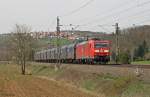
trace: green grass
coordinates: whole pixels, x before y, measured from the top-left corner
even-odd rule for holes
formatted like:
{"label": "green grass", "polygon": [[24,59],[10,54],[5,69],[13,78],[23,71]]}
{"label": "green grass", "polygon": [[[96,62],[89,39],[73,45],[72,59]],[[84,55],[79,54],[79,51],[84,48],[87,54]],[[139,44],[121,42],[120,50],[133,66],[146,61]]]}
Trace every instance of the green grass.
{"label": "green grass", "polygon": [[136,64],[143,65],[150,65],[150,61],[134,61],[136,62],[132,62],[132,64]]}
{"label": "green grass", "polygon": [[[84,76],[88,76],[86,74],[85,75],[81,75],[81,76],[83,79],[78,80],[79,84],[79,88],[80,87],[88,91],[93,92],[98,94],[101,93],[106,95],[106,97],[150,97],[150,83],[148,83],[140,81],[133,76],[128,76],[120,77],[114,76],[110,74],[104,74],[98,75],[98,74],[90,76],[90,77],[85,78]],[[40,65],[32,65],[27,69],[31,70],[31,73],[36,76],[46,76],[52,78],[62,80],[60,79],[64,80],[63,77],[63,76],[67,77],[64,72],[66,72],[65,69],[63,69],[59,71],[55,71],[54,68],[48,66]],[[76,80],[76,77],[73,75],[72,75],[74,80]],[[66,82],[68,83],[69,77],[68,78]],[[71,78],[70,81],[72,80]],[[80,72],[79,70],[78,72]],[[70,73],[69,71],[68,73]],[[138,95],[140,96],[137,96]]]}
{"label": "green grass", "polygon": [[92,80],[85,80],[82,85],[82,89],[83,88],[89,91],[94,91],[96,88],[97,83],[96,83]]}
{"label": "green grass", "polygon": [[84,82],[82,84],[82,88],[86,89],[86,90],[98,93],[103,93],[107,96],[105,97],[150,97],[150,83],[148,83],[141,81],[137,80],[136,78],[132,76],[120,77],[115,77],[109,74],[105,74],[107,75],[99,75],[95,78],[94,79],[90,79],[84,80]]}
{"label": "green grass", "polygon": [[116,77],[109,74],[105,74],[107,75],[99,75],[96,77],[92,79],[85,79],[82,83],[82,88],[87,89],[85,90],[91,91],[97,93],[103,93],[107,96],[105,97],[134,97],[139,93],[141,93],[141,96],[138,97],[150,97],[146,95],[150,95],[150,85],[149,83],[145,83],[137,80],[136,78],[132,76],[120,77]]}
{"label": "green grass", "polygon": [[128,87],[124,92],[123,91],[122,97],[150,97],[150,84],[148,83],[146,83],[138,81],[134,83],[133,83],[129,86]]}
{"label": "green grass", "polygon": [[[123,78],[117,77],[115,77],[110,74],[106,74],[104,75],[98,75],[92,78],[86,79],[82,82],[82,88],[83,88],[89,91],[96,91],[99,87],[100,85],[101,87],[100,86],[101,90],[101,93],[103,91],[104,93],[106,88],[108,91],[109,91],[110,88],[110,92],[112,87],[114,90],[115,86],[117,88],[123,88],[120,86],[123,86],[126,82],[127,78],[126,80],[123,76]],[[107,89],[108,88],[109,86],[109,89]]]}

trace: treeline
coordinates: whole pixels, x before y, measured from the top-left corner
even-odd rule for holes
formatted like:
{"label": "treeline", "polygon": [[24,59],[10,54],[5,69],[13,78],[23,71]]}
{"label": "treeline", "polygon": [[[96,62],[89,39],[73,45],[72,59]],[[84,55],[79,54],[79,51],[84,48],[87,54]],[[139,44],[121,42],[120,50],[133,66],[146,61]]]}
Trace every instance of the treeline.
{"label": "treeline", "polygon": [[[146,25],[144,26],[138,26],[125,29],[119,31],[119,36],[118,34],[119,40],[119,53],[118,60],[124,63],[130,63],[131,61],[144,60],[150,60],[150,51],[149,53],[150,45],[150,26]],[[111,34],[113,35],[106,38],[109,39],[112,41],[112,59],[115,60],[116,56],[115,58],[116,50],[116,34]]]}
{"label": "treeline", "polygon": [[[112,60],[114,61],[117,59],[122,62],[125,63],[130,63],[131,61],[142,60],[150,60],[150,26],[148,25],[144,25],[146,26],[137,26],[124,29],[119,31],[119,54],[117,58],[116,57],[116,37],[115,33],[114,33],[107,35],[101,36],[103,37],[97,36],[103,39],[111,40],[112,41],[111,45],[112,49]],[[2,34],[4,35],[0,35],[0,61],[7,61],[15,59],[13,47],[15,45],[14,42],[15,41],[12,41],[12,35],[10,34]],[[41,39],[41,40],[30,39],[30,42],[32,42],[32,45],[30,45],[31,53],[29,56],[30,58],[27,60],[33,60],[33,58],[34,52],[35,52],[43,47],[43,45],[45,45],[44,47],[50,48],[47,46],[50,45],[54,44],[53,41],[54,40],[49,40],[49,39],[45,41],[46,40]],[[63,44],[67,43],[69,43],[65,40]],[[14,39],[16,37],[14,36],[13,36]],[[32,38],[31,36],[30,38]]]}
{"label": "treeline", "polygon": [[2,34],[4,35],[0,35],[0,61],[7,61],[11,59],[11,55],[12,51],[10,48],[10,47],[9,43],[10,45],[9,41],[8,36],[7,34]]}
{"label": "treeline", "polygon": [[12,30],[14,31],[8,34],[1,34],[0,37],[0,61],[12,61],[17,62],[24,55],[25,55],[24,58],[25,60],[32,61],[34,56],[34,53],[39,46],[37,40],[32,37],[31,36],[29,33],[31,31],[27,29],[29,29],[28,26],[24,25],[17,25],[19,26],[15,26],[17,27]]}

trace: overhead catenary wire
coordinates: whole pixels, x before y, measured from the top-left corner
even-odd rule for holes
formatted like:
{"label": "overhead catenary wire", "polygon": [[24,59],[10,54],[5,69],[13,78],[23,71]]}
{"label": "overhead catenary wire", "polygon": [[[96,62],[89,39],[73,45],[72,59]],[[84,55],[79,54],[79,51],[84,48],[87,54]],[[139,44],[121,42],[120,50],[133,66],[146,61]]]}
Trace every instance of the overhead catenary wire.
{"label": "overhead catenary wire", "polygon": [[[117,12],[107,15],[106,16],[106,17],[98,18],[100,19],[95,19],[95,20],[90,22],[89,24],[89,22],[81,25],[89,25],[93,22],[95,21],[102,20],[102,21],[109,18],[106,18],[109,17],[113,16],[113,14],[119,13],[116,15],[122,15],[120,14],[125,13],[129,11],[135,9],[133,8],[141,7],[150,3],[150,1],[145,1],[147,2],[143,2],[139,4],[137,4],[135,5],[122,10],[117,11]],[[72,10],[73,13],[70,13],[70,15],[74,14],[74,12]],[[148,11],[147,9],[146,11]],[[144,12],[143,10],[142,12]],[[82,8],[81,7],[81,9],[82,9]],[[79,11],[80,11],[80,10],[79,9]],[[76,11],[75,12],[76,14]],[[78,12],[78,11],[77,10],[77,12]],[[69,14],[68,15],[69,17]],[[125,20],[125,19],[124,18],[124,20]],[[105,24],[104,23],[104,25],[105,25]]]}
{"label": "overhead catenary wire", "polygon": [[[117,7],[122,7],[132,2],[131,1],[132,0],[129,0],[129,1],[120,3],[119,5],[112,8],[106,11],[104,11],[100,13],[93,16],[84,18],[85,19],[81,19],[78,21],[82,21],[86,20],[86,21],[92,18],[95,18],[101,15],[101,14],[105,14],[105,13],[114,11],[115,10],[119,8]],[[135,0],[133,0],[133,1],[134,1]]]}
{"label": "overhead catenary wire", "polygon": [[123,10],[117,11],[119,12],[112,13],[108,15],[106,15],[98,19],[95,19],[89,22],[85,23],[86,24],[91,24],[96,21],[105,20],[109,18],[107,17],[111,17],[115,15],[113,14],[117,15],[115,14],[119,15],[119,14],[127,12],[133,10],[135,8],[139,7],[140,5],[140,7],[145,5],[150,4],[150,1],[147,1],[140,4],[137,4],[137,5],[127,8]]}
{"label": "overhead catenary wire", "polygon": [[[124,23],[126,23],[130,20],[136,20],[136,21],[140,20],[142,18],[149,17],[150,13],[143,13],[139,16],[140,15],[135,16],[131,16],[130,18],[122,20],[121,22]],[[149,15],[144,15],[147,14]],[[137,19],[138,19],[139,20],[137,20]]]}
{"label": "overhead catenary wire", "polygon": [[[121,23],[125,23],[129,21],[130,19],[134,19],[135,21],[135,17],[140,17],[138,16],[141,15],[141,16],[146,14],[150,14],[146,12],[149,12],[150,10],[150,9],[145,9],[147,10],[143,10],[139,12],[129,15],[125,17],[120,17],[119,20],[121,19],[120,23],[121,21]],[[107,22],[104,24],[103,25],[111,23],[111,21]],[[140,18],[138,18],[138,19],[139,19]]]}
{"label": "overhead catenary wire", "polygon": [[[139,4],[136,4],[136,5],[127,8],[122,10],[120,10],[114,13],[112,13],[108,15],[105,15],[104,17],[102,17],[98,19],[93,20],[89,22],[81,25],[90,25],[92,23],[96,21],[97,22],[97,21],[100,21],[101,20],[104,21],[105,19],[109,19],[107,17],[110,17],[113,16],[113,14],[119,13],[117,15],[120,15],[122,13],[128,12],[128,11],[133,10],[134,8],[140,7],[150,3],[150,1],[146,1]],[[82,8],[84,8],[93,2],[94,0],[90,0],[80,7],[64,15],[64,18],[65,16],[70,16],[70,15],[73,15],[75,13],[79,12],[80,11],[82,10]],[[110,10],[112,10],[111,8]],[[98,15],[95,15],[98,16]],[[105,16],[107,16],[105,17]],[[128,2],[127,2],[128,3]],[[124,4],[125,5],[125,4]],[[115,8],[114,8],[115,9]],[[104,24],[105,25],[105,24]],[[102,29],[103,29],[103,28]]]}
{"label": "overhead catenary wire", "polygon": [[75,13],[80,11],[81,10],[86,7],[94,1],[96,0],[90,0],[78,8],[73,10],[74,11],[71,11],[60,17],[64,17],[69,16]]}
{"label": "overhead catenary wire", "polygon": [[[84,25],[89,26],[93,23],[94,24],[93,22],[95,22],[95,20],[98,26],[98,22],[96,21],[100,21],[100,20],[104,21],[106,19],[110,19],[108,18],[107,17],[115,16],[113,14],[119,13],[117,14],[118,16],[121,15],[123,13],[125,13],[130,12],[128,11],[135,9],[133,8],[141,7],[150,3],[150,0],[148,1],[142,2],[138,4],[134,5],[132,5],[132,6],[122,10],[121,11],[118,7],[119,10],[116,12],[112,12],[114,13],[107,15],[109,16],[105,15],[106,17],[101,17],[97,19],[92,20],[94,21],[89,21],[92,23],[89,23],[89,22],[84,24],[80,24],[81,27],[81,25],[84,26],[82,25],[86,26]],[[83,5],[85,6],[82,6],[66,14],[66,16],[68,16],[73,15],[73,14],[78,12],[82,10],[82,8],[85,8],[86,7],[94,1],[95,0],[90,0]],[[145,12],[147,11],[149,10],[145,10]],[[141,13],[144,12],[143,10]],[[127,19],[122,20],[124,21]],[[126,5],[126,4],[127,3],[123,4]],[[104,25],[106,24],[101,24]],[[103,27],[102,29],[104,30]],[[112,10],[111,8],[110,10]],[[96,16],[98,16],[97,14]]]}
{"label": "overhead catenary wire", "polygon": [[[141,16],[138,15],[138,16],[131,17],[130,19],[125,19],[125,20],[123,20],[123,22],[121,21],[124,24],[124,23],[128,23],[129,26],[129,24],[128,21],[132,21],[133,20],[132,24],[130,23],[132,26],[134,23],[136,25],[147,23],[150,22],[149,15],[150,13],[146,13],[146,14],[148,14],[148,15],[145,15],[145,13],[142,13]],[[147,18],[143,20],[142,18]],[[150,10],[150,9],[149,9]],[[131,19],[131,20],[130,20]]]}

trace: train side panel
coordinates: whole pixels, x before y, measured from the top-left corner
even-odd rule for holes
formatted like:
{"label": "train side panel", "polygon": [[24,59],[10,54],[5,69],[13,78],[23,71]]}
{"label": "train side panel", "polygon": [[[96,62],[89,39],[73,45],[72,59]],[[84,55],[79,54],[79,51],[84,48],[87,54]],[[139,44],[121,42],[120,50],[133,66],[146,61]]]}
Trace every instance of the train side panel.
{"label": "train side panel", "polygon": [[75,58],[75,44],[67,46],[67,59],[69,59],[74,60]]}
{"label": "train side panel", "polygon": [[94,57],[93,52],[92,53],[93,49],[92,47],[93,47],[92,43],[88,42],[83,42],[85,43],[81,43],[77,45],[76,46],[76,59],[89,59]]}
{"label": "train side panel", "polygon": [[80,43],[76,45],[76,59],[78,60],[79,59],[83,59],[84,57],[84,49],[83,45],[87,43],[85,41],[84,43]]}
{"label": "train side panel", "polygon": [[61,49],[61,53],[60,58],[63,60],[67,59],[67,46],[63,46]]}

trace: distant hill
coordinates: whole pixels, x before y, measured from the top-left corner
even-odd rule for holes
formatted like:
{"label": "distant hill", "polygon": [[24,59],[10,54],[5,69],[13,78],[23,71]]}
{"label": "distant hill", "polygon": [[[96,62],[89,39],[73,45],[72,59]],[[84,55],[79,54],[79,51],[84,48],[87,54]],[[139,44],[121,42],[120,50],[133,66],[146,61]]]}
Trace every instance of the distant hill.
{"label": "distant hill", "polygon": [[64,30],[60,32],[64,32],[73,33],[73,35],[80,37],[88,37],[97,38],[101,38],[101,37],[109,35],[109,34],[104,33],[106,32],[96,32],[88,31],[84,31],[76,30],[74,31],[70,30],[72,31]]}
{"label": "distant hill", "polygon": [[[145,25],[143,26],[137,26],[124,29],[121,30],[119,34],[119,41],[120,51],[127,51],[131,54],[133,54],[135,50],[136,49],[144,42],[142,41],[146,41],[147,44],[150,50],[150,25]],[[111,46],[112,52],[116,53],[115,52],[116,46],[116,37],[114,33],[110,34],[107,34],[103,32],[99,32],[83,31],[76,30],[74,31],[64,31],[66,30],[60,32],[67,32],[67,33],[76,37],[79,37],[79,40],[70,40],[69,38],[65,37],[61,37],[59,41],[60,45],[66,45],[83,41],[87,39],[88,38],[98,38],[106,40],[110,40],[111,42]],[[36,41],[35,44],[37,44],[36,50],[40,50],[45,49],[56,47],[57,43],[57,38],[55,37],[51,37],[47,36],[47,37],[36,39],[34,40]],[[10,40],[10,34],[0,34],[0,53],[2,56],[6,56],[6,54],[10,54],[11,50],[11,48],[10,48],[12,44]],[[4,59],[1,56],[0,60]]]}

